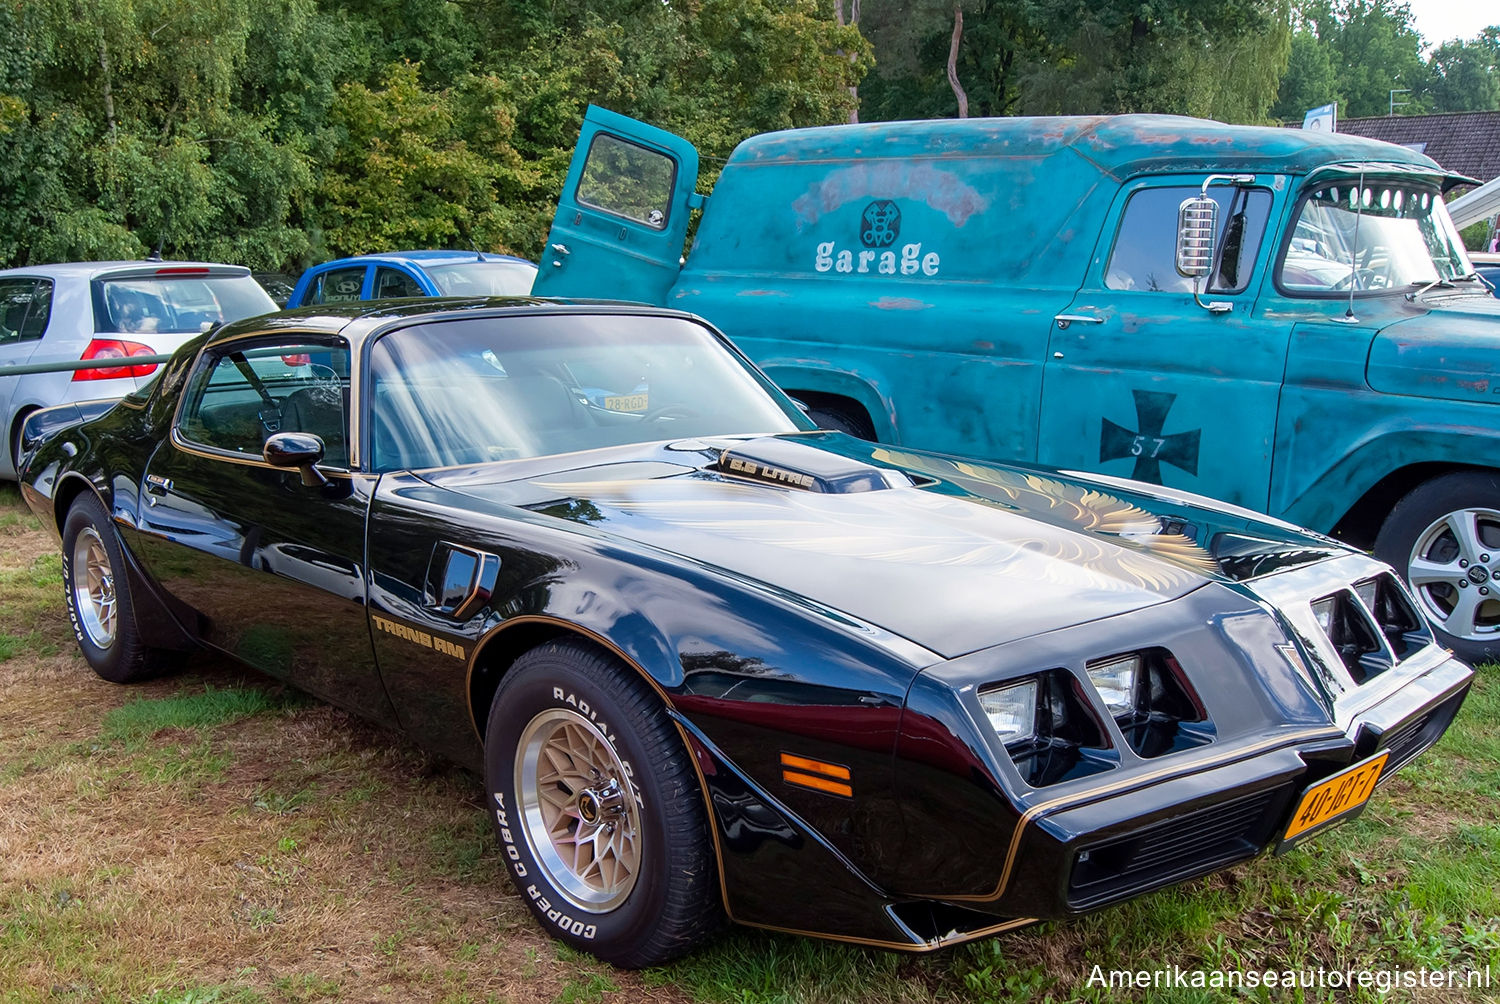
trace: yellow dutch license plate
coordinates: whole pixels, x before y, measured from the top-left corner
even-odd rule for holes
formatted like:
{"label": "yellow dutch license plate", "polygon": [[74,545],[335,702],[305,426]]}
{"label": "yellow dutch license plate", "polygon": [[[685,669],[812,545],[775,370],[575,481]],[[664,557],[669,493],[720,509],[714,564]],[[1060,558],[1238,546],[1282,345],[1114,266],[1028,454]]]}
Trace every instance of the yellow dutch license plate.
{"label": "yellow dutch license plate", "polygon": [[603,403],[605,409],[610,411],[634,413],[648,411],[649,399],[648,394],[631,394],[633,395],[611,396],[605,397]]}
{"label": "yellow dutch license plate", "polygon": [[1388,759],[1389,751],[1383,751],[1308,788],[1304,793],[1281,840],[1279,849],[1285,849],[1300,838],[1335,821],[1350,817],[1362,809],[1370,796]]}

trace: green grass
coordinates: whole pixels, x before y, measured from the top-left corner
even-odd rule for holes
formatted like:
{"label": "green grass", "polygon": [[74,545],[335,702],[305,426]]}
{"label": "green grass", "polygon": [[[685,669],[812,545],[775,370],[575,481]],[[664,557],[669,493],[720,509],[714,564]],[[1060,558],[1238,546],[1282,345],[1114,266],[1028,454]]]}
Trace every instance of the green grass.
{"label": "green grass", "polygon": [[253,716],[305,703],[303,699],[252,687],[221,689],[206,684],[201,691],[175,694],[164,698],[138,698],[104,715],[101,738],[134,747],[165,729],[205,730]]}

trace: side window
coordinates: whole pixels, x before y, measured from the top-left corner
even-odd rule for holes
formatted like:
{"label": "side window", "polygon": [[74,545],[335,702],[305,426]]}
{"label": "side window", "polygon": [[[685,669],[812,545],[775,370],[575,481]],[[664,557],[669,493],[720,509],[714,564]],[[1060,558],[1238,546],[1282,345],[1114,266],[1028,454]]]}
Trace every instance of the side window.
{"label": "side window", "polygon": [[675,162],[668,156],[605,133],[594,136],[579,182],[576,195],[579,203],[659,229],[666,228],[675,179]]}
{"label": "side window", "polygon": [[53,285],[51,281],[30,278],[0,279],[0,345],[42,338],[50,316],[50,306]]}
{"label": "side window", "polygon": [[206,353],[190,379],[178,428],[179,434],[193,443],[233,453],[260,457],[265,440],[277,432],[304,432],[318,435],[325,444],[324,465],[347,467],[349,352],[346,344],[325,345],[282,342]]}
{"label": "side window", "polygon": [[373,299],[412,297],[422,297],[426,295],[413,277],[397,269],[381,267],[376,269],[373,293]]}
{"label": "side window", "polygon": [[[1130,195],[1106,272],[1105,285],[1109,289],[1192,292],[1193,282],[1175,271],[1175,250],[1178,209],[1183,200],[1198,195],[1198,187],[1145,188]],[[1246,289],[1265,232],[1272,198],[1266,189],[1214,186],[1207,193],[1219,204],[1219,267],[1207,287],[1208,292],[1233,293]]]}
{"label": "side window", "polygon": [[353,302],[360,301],[366,266],[330,270],[316,277],[306,303],[311,304],[320,304]]}

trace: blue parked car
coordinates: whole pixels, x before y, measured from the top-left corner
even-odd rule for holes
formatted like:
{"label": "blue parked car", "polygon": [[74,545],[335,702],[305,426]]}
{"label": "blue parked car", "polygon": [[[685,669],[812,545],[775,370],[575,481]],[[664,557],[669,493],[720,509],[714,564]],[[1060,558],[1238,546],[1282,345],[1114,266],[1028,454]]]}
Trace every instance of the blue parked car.
{"label": "blue parked car", "polygon": [[419,250],[357,256],[326,262],[303,272],[286,304],[287,309],[304,306],[392,298],[446,296],[509,296],[529,294],[537,268],[532,262],[514,256],[466,251]]}

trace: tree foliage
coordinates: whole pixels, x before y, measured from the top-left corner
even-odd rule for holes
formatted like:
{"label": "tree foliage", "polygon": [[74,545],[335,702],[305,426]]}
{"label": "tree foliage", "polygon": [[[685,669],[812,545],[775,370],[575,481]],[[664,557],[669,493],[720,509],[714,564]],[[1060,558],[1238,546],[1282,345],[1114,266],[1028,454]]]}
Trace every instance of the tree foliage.
{"label": "tree foliage", "polygon": [[473,246],[535,255],[542,242],[585,108],[593,102],[681,131],[714,158],[754,131],[844,121],[853,110],[853,88],[870,63],[867,43],[814,0],[592,0],[571,4],[513,0],[261,0],[0,0],[0,139],[0,263],[163,254],[234,261],[262,268],[294,268],[323,256],[410,246]]}
{"label": "tree foliage", "polygon": [[158,0],[0,0],[0,234],[0,264],[164,254],[291,269],[329,256],[407,246],[477,247],[535,256],[542,247],[585,108],[593,102],[682,134],[700,149],[706,186],[737,141],[756,132],[845,121],[956,116],[961,95],[970,115],[1175,112],[1246,122],[1300,118],[1306,109],[1336,100],[1343,116],[1385,113],[1391,88],[1409,88],[1412,111],[1500,108],[1500,28],[1424,51],[1401,0],[765,0]]}

